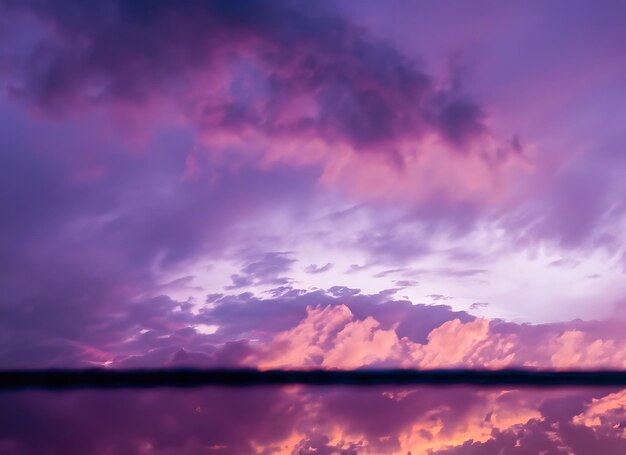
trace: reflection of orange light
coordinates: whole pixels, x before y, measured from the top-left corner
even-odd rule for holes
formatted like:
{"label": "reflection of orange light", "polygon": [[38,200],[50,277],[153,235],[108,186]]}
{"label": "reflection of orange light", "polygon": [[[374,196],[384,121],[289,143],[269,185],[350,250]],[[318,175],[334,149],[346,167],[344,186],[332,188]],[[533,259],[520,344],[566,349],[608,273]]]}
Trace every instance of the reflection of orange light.
{"label": "reflection of orange light", "polygon": [[[456,417],[458,410],[444,405],[435,406],[422,412],[405,428],[401,429],[395,434],[380,435],[373,438],[333,419],[333,415],[325,416],[309,416],[319,424],[309,433],[293,433],[281,441],[265,444],[254,444],[257,454],[270,449],[280,454],[289,454],[309,441],[313,435],[327,439],[328,446],[341,450],[359,448],[359,453],[384,453],[405,455],[409,452],[419,454],[460,446],[469,441],[478,442],[485,442],[493,438],[494,432],[516,431],[532,419],[539,421],[543,419],[538,409],[541,399],[532,394],[505,391],[489,392],[474,392],[480,399],[472,407],[465,411],[462,420]],[[379,392],[391,400],[392,391]],[[317,407],[308,410],[315,413],[320,411]]]}
{"label": "reflection of orange light", "polygon": [[626,414],[626,389],[619,392],[610,394],[600,398],[594,398],[584,411],[572,419],[573,423],[577,425],[583,425],[596,431],[602,429],[607,430],[621,438],[626,440],[626,427],[624,424],[624,417]]}

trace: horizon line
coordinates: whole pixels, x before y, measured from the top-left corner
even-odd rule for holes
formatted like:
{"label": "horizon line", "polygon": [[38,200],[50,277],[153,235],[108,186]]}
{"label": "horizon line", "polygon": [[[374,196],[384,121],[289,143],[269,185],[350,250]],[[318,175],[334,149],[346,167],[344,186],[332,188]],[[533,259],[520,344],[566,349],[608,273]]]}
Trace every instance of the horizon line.
{"label": "horizon line", "polygon": [[110,369],[106,368],[71,369],[22,369],[0,370],[0,391],[31,389],[62,390],[81,389],[166,388],[187,388],[209,386],[241,387],[295,385],[326,386],[403,386],[408,385],[443,386],[463,385],[485,387],[507,386],[532,387],[574,386],[581,387],[606,386],[626,386],[626,370],[608,369],[583,370],[519,369],[357,369],[348,370],[330,369],[277,369],[261,370],[250,368],[190,368],[177,368]]}

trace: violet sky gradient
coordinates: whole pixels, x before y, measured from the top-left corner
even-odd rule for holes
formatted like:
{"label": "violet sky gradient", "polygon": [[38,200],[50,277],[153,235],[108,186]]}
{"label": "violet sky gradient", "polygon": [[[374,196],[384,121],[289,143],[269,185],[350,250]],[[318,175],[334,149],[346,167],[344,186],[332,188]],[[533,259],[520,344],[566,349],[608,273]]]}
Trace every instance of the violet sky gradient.
{"label": "violet sky gradient", "polygon": [[[626,368],[626,1],[359,1],[0,0],[0,368],[184,366],[323,367],[477,367]],[[501,393],[461,390],[475,412],[463,424],[445,394],[433,393],[433,403],[409,412],[412,393],[368,392],[372,410],[381,406],[398,419],[361,419],[356,391],[328,399],[326,392],[277,390],[274,405],[213,419],[225,427],[210,437],[200,425],[167,441],[156,420],[113,442],[116,424],[105,412],[84,438],[82,453],[139,453],[147,447],[159,454],[197,453],[197,443],[220,453],[275,453],[313,453],[427,453],[583,453],[590,444],[606,444],[604,453],[623,448],[625,395],[619,391],[539,393],[505,391]],[[0,453],[69,453],[61,438],[31,442],[18,426],[1,424]],[[49,413],[73,420],[83,400],[28,393],[0,398],[10,410],[45,402]],[[147,413],[156,403],[184,422],[178,397],[144,395],[127,400],[128,413]],[[491,418],[507,406],[528,408],[528,419],[484,426]],[[269,417],[286,422],[278,433],[258,422]],[[106,399],[86,392],[86,399],[106,408]],[[189,395],[181,403],[194,402],[214,399]],[[238,421],[247,438],[235,438]]]}

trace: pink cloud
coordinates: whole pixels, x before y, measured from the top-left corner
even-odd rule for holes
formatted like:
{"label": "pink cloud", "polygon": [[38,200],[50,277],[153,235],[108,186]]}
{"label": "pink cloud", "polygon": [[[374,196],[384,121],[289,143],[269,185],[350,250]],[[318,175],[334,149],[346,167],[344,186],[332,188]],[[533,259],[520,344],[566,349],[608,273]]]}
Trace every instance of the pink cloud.
{"label": "pink cloud", "polygon": [[586,406],[584,411],[573,417],[572,421],[576,425],[583,425],[593,429],[597,432],[604,431],[608,431],[621,438],[626,440],[626,428],[623,421],[626,410],[626,390],[622,390],[599,398],[595,398]]}
{"label": "pink cloud", "polygon": [[458,319],[451,319],[432,329],[423,344],[398,335],[394,326],[382,328],[380,322],[370,315],[358,320],[348,307],[342,304],[335,306],[307,307],[306,317],[293,327],[277,333],[267,342],[259,345],[259,350],[247,359],[248,365],[257,365],[262,368],[291,368],[295,367],[350,368],[390,366],[412,368],[501,368],[515,366],[524,366],[534,368],[623,368],[626,364],[624,355],[626,344],[623,335],[615,335],[611,338],[599,338],[576,329],[561,332],[557,327],[544,326],[540,328],[539,339],[528,339],[523,326],[510,330],[506,333],[497,330],[497,325],[487,319],[479,318],[464,322]]}
{"label": "pink cloud", "polygon": [[[226,149],[244,150],[241,159],[258,164],[283,163],[322,167],[321,183],[345,187],[358,197],[422,201],[440,197],[448,203],[463,201],[496,201],[508,194],[508,180],[526,167],[519,149],[493,135],[481,107],[389,46],[337,16],[315,9],[306,12],[275,3],[251,5],[260,20],[248,22],[246,14],[211,2],[176,8],[163,4],[130,8],[121,3],[101,1],[91,9],[68,3],[66,8],[52,8],[40,3],[9,4],[8,14],[32,16],[47,26],[48,36],[27,50],[41,62],[33,67],[18,59],[8,62],[16,97],[55,112],[76,113],[112,109],[112,119],[145,144],[147,135],[161,123],[189,125],[197,130],[201,142],[213,156]],[[307,31],[334,30],[332,42],[321,33],[311,36]],[[300,25],[288,29],[281,25],[284,18]],[[374,177],[378,185],[368,184]],[[74,14],[83,18],[74,22]]]}

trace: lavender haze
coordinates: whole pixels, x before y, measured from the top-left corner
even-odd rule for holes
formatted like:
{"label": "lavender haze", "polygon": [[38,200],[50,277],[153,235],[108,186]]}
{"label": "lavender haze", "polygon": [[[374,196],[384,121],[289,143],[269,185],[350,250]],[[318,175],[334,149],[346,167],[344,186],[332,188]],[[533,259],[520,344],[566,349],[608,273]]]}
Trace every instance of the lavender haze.
{"label": "lavender haze", "polygon": [[[25,0],[0,0],[0,368],[96,367],[411,368],[626,368],[626,3],[622,1],[411,1]],[[626,453],[625,392],[614,389],[540,391],[461,389],[310,389],[297,387],[238,391],[228,389],[182,392],[80,392],[57,395],[34,391],[0,395],[0,454],[16,454],[358,453],[507,454]],[[50,420],[77,431],[56,433],[47,426]]]}

